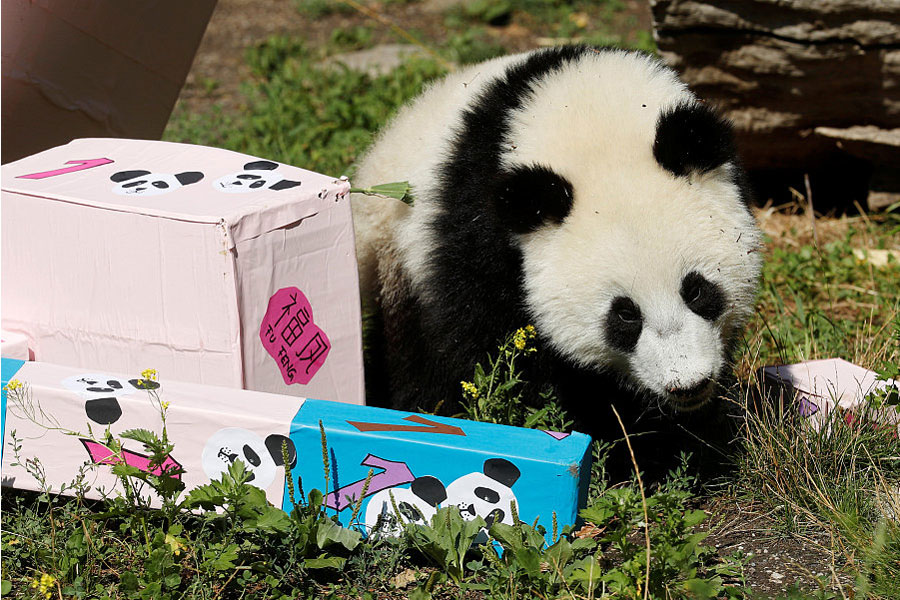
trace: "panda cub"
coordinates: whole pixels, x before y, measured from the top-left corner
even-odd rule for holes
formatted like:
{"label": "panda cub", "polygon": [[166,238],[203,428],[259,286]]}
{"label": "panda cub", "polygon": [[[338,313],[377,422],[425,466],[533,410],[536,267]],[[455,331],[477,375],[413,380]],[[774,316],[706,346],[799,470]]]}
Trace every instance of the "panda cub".
{"label": "panda cub", "polygon": [[540,351],[524,373],[535,389],[554,384],[565,407],[583,423],[607,418],[600,406],[658,406],[677,414],[696,409],[715,397],[737,339],[753,309],[760,271],[760,232],[749,209],[747,188],[736,156],[731,126],[656,59],[638,52],[567,45],[499,58],[448,75],[402,109],[360,162],[353,184],[362,187],[406,179],[412,186],[414,207],[394,200],[357,195],[352,198],[364,305],[379,312],[384,344],[373,353],[383,362],[366,365],[374,402],[408,410],[441,408],[452,413],[460,396],[460,385],[510,331],[529,323],[537,328]]}

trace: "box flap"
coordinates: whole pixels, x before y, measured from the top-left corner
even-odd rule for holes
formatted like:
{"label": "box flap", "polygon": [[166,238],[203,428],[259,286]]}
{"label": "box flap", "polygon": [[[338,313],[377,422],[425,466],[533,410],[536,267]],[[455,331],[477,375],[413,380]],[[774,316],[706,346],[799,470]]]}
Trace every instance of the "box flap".
{"label": "box flap", "polygon": [[200,223],[224,223],[232,244],[295,223],[345,200],[349,190],[348,181],[228,150],[169,142],[87,137],[2,166],[2,191],[101,208]]}

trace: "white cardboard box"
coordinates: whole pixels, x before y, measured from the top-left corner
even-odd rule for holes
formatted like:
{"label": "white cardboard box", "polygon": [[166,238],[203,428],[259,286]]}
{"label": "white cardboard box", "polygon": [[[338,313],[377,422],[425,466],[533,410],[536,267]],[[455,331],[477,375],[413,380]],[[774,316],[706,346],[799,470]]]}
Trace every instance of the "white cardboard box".
{"label": "white cardboard box", "polygon": [[170,379],[364,404],[360,304],[347,181],[221,149],[162,142],[113,139],[84,139],[2,166],[2,328],[28,337],[36,360],[117,372],[138,372],[151,367]]}

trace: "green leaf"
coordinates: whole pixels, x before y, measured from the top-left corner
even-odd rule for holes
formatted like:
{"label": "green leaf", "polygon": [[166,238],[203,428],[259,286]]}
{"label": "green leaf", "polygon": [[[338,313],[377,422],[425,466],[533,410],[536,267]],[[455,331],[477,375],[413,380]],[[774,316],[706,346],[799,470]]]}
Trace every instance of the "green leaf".
{"label": "green leaf", "polygon": [[346,561],[345,558],[330,556],[323,554],[321,557],[313,559],[307,559],[303,561],[304,567],[311,569],[322,569],[326,568],[341,569]]}
{"label": "green leaf", "polygon": [[204,554],[215,554],[203,562],[205,566],[214,571],[226,571],[235,568],[234,562],[238,557],[238,546],[235,544],[231,544],[223,550],[209,549]]}
{"label": "green leaf", "polygon": [[134,429],[130,429],[125,431],[120,434],[121,438],[134,440],[142,443],[148,446],[161,442],[156,434],[149,430],[141,428]]}
{"label": "green leaf", "polygon": [[601,566],[593,555],[576,562],[575,567],[570,575],[569,580],[582,586],[585,591],[589,592],[596,588],[601,579],[602,571]]}
{"label": "green leaf", "polygon": [[12,588],[12,582],[9,580],[2,580],[0,583],[0,595],[8,595]]}
{"label": "green leaf", "polygon": [[684,588],[689,593],[691,598],[703,599],[706,598],[716,598],[722,587],[722,580],[718,577],[714,577],[710,579],[703,579],[695,578],[689,579],[684,582]]}
{"label": "green leaf", "polygon": [[345,528],[329,519],[323,519],[318,525],[316,539],[318,547],[322,549],[331,544],[336,543],[340,544],[348,550],[353,550],[359,544],[361,537],[360,532],[349,528]]}
{"label": "green leaf", "polygon": [[255,523],[256,528],[265,532],[286,532],[290,529],[291,521],[287,514],[282,510],[273,506],[267,506],[259,517]]}
{"label": "green leaf", "polygon": [[224,494],[216,487],[210,484],[205,484],[193,488],[188,494],[184,501],[185,508],[201,507],[207,510],[212,510],[218,507],[222,507],[225,502]]}
{"label": "green leaf", "polygon": [[376,185],[366,188],[352,188],[350,192],[392,198],[402,201],[411,206],[413,202],[410,183],[403,181]]}

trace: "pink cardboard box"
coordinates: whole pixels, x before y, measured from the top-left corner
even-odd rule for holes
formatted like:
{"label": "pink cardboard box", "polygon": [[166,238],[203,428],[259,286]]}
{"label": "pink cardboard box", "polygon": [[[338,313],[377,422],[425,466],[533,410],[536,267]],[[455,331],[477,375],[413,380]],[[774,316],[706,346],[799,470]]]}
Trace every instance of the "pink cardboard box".
{"label": "pink cardboard box", "polygon": [[900,413],[896,407],[891,406],[875,409],[867,405],[866,397],[874,391],[892,386],[896,387],[898,383],[892,380],[878,381],[875,373],[842,359],[824,359],[788,365],[769,366],[762,369],[763,383],[771,394],[786,390],[791,391],[791,397],[796,397],[800,414],[807,419],[815,431],[820,431],[826,424],[836,406],[846,420],[852,422],[857,414],[864,413],[866,417],[895,428],[900,432]]}
{"label": "pink cardboard box", "polygon": [[[284,491],[284,466],[282,443],[287,444],[289,458],[296,467],[297,453],[289,438],[291,421],[305,401],[296,397],[167,381],[164,386],[136,375],[126,376],[35,362],[3,360],[3,407],[4,421],[2,462],[3,486],[39,491],[42,485],[23,465],[27,459],[40,459],[46,486],[56,494],[76,479],[85,464],[87,497],[97,499],[124,491],[109,467],[122,461],[141,470],[157,474],[175,467],[185,471],[178,476],[188,490],[217,478],[238,457],[253,474],[252,484],[266,492],[267,499],[276,506],[282,506]],[[168,436],[175,448],[161,466],[151,466],[142,443],[124,439],[121,457],[101,442],[106,428],[117,438],[124,430],[146,428],[161,436],[162,426],[160,402],[166,402]],[[12,378],[27,386],[27,396],[23,399],[5,388]],[[153,506],[159,506],[159,497],[144,489]],[[14,438],[20,448],[18,459],[13,444]]]}
{"label": "pink cardboard box", "polygon": [[360,304],[347,181],[225,150],[164,142],[111,139],[84,139],[2,166],[2,328],[28,336],[35,360],[125,373],[154,368],[175,380],[248,389],[359,404],[364,404]]}
{"label": "pink cardboard box", "polygon": [[30,356],[27,337],[21,334],[0,330],[0,357],[23,360],[29,360]]}

